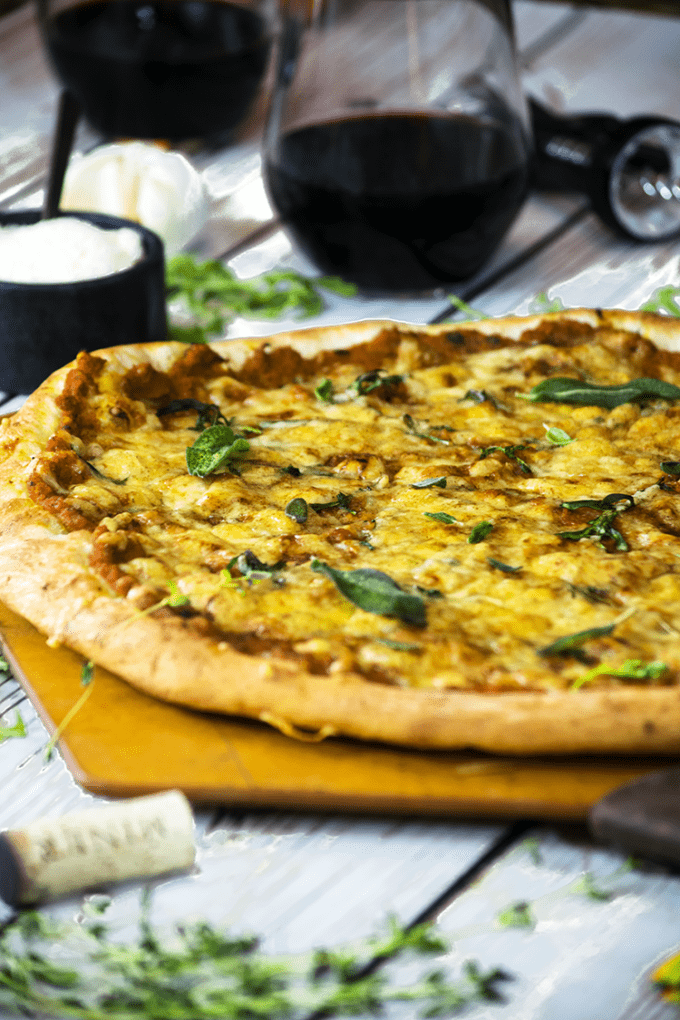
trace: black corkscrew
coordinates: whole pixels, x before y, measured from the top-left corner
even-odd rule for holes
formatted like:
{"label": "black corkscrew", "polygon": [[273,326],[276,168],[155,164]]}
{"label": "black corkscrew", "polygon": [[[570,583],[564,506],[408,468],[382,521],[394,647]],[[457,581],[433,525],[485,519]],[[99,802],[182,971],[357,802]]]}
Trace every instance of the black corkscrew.
{"label": "black corkscrew", "polygon": [[570,115],[557,114],[530,97],[529,101],[535,148],[532,169],[532,184],[538,191],[573,191],[588,195],[593,209],[607,225],[620,234],[641,242],[666,241],[680,234],[680,122],[657,116],[640,116],[624,120],[609,114],[597,113]]}

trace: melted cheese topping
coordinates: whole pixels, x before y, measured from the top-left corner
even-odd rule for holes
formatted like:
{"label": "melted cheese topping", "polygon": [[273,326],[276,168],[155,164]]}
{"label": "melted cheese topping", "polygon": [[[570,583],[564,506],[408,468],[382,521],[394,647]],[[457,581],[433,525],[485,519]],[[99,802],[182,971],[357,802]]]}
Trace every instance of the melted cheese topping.
{"label": "melted cheese topping", "polygon": [[[204,402],[214,402],[250,444],[234,475],[228,468],[202,478],[188,475],[184,451],[197,440],[195,410],[158,414],[163,400],[123,398],[127,379],[105,369],[93,399],[101,427],[70,442],[89,470],[65,484],[50,473],[50,454],[41,463],[41,476],[81,515],[97,525],[93,566],[106,581],[117,575],[128,598],[147,608],[175,591],[188,601],[176,611],[203,616],[215,636],[249,653],[292,657],[313,673],[361,672],[368,680],[400,685],[494,690],[567,688],[598,663],[616,669],[631,659],[667,664],[659,683],[677,683],[680,667],[680,508],[676,479],[664,473],[659,463],[678,458],[678,405],[655,399],[608,409],[526,401],[530,388],[550,376],[570,376],[608,385],[650,374],[680,386],[680,360],[629,334],[601,331],[600,337],[559,343],[481,345],[481,350],[458,353],[453,333],[450,360],[428,355],[428,339],[404,332],[383,364],[384,376],[398,376],[361,395],[355,380],[366,370],[366,352],[310,363],[292,381],[267,389],[225,363],[192,391]],[[387,573],[404,591],[422,598],[428,623],[422,628],[359,608],[341,594],[329,577],[311,568],[313,558],[341,571],[370,568]],[[610,522],[623,537],[623,550],[607,535],[570,539],[559,534],[579,532],[602,513],[594,508],[566,509],[564,501],[601,500],[612,493],[625,494]],[[560,655],[543,651],[559,638],[596,628],[609,628]],[[307,501],[307,522],[299,523],[285,510],[292,499]],[[574,441],[556,447],[546,436],[550,427],[564,430]],[[271,570],[252,573],[242,555],[248,550]],[[599,674],[590,685],[618,685],[627,681]],[[482,521],[493,525],[485,538],[472,542]],[[330,401],[317,395],[324,379],[333,386]],[[418,485],[442,477],[446,485]]]}

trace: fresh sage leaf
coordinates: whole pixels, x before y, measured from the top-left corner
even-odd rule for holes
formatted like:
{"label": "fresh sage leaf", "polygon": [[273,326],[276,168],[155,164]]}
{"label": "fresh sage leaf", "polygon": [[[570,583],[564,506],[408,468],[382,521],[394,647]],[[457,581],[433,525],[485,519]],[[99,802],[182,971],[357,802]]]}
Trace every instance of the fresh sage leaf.
{"label": "fresh sage leaf", "polygon": [[[571,541],[578,541],[584,538],[595,538],[599,547],[606,551],[605,540],[612,542],[617,551],[628,551],[629,547],[622,534],[615,528],[613,523],[618,514],[629,507],[634,505],[634,498],[626,494],[613,493],[599,500],[586,499],[566,502],[560,505],[566,509],[573,510],[584,508],[602,509],[600,515],[594,519],[582,529],[571,531],[557,532],[558,537]],[[621,503],[628,504],[622,507]]]}
{"label": "fresh sage leaf", "polygon": [[492,522],[488,521],[483,521],[474,526],[468,538],[468,544],[478,544],[485,540],[492,530],[494,526]]}
{"label": "fresh sage leaf", "polygon": [[558,655],[562,656],[569,655],[582,659],[584,654],[580,651],[585,643],[591,640],[612,635],[615,624],[592,628],[559,638],[550,644],[537,650],[539,655],[546,656]]}
{"label": "fresh sage leaf", "polygon": [[[418,426],[412,416],[408,414],[404,414],[402,419],[410,433],[418,438],[447,445],[450,445],[450,441],[423,431]],[[441,426],[435,426],[439,428],[444,428]]]}
{"label": "fresh sage leaf", "polygon": [[311,562],[312,569],[326,575],[336,586],[342,595],[361,609],[375,614],[398,618],[403,622],[412,626],[425,627],[427,622],[424,603],[421,597],[404,592],[394,580],[381,571],[365,568],[349,571],[338,570],[315,558]]}
{"label": "fresh sage leaf", "polygon": [[299,524],[303,524],[307,521],[308,513],[308,505],[305,499],[298,497],[290,501],[285,508],[285,514]]}
{"label": "fresh sage leaf", "polygon": [[184,412],[190,410],[198,412],[198,417],[196,423],[191,430],[200,432],[210,426],[217,424],[230,425],[229,421],[225,418],[217,404],[201,402],[193,398],[176,399],[155,412],[158,417]]}
{"label": "fresh sage leaf", "polygon": [[206,477],[224,467],[231,467],[249,451],[250,445],[246,439],[236,435],[230,426],[222,424],[215,424],[205,429],[198,437],[193,445],[186,449],[186,463],[190,475],[201,477]]}
{"label": "fresh sage leaf", "polygon": [[518,394],[516,395],[533,402],[545,402],[564,403],[577,406],[596,406],[608,409],[613,409],[625,403],[635,402],[654,397],[672,401],[680,399],[680,388],[665,381],[647,377],[639,378],[623,384],[608,386],[593,384],[572,378],[564,377],[552,377],[534,386],[528,395]]}
{"label": "fresh sage leaf", "polygon": [[612,493],[600,499],[588,499],[590,498],[561,502],[560,507],[570,510],[575,510],[583,508],[591,508],[601,510],[608,510],[614,508],[617,504],[624,503],[634,507],[635,503],[634,497],[627,494],[616,493]]}
{"label": "fresh sage leaf", "polygon": [[510,459],[517,463],[523,473],[529,475],[533,474],[532,470],[528,463],[518,456],[518,452],[527,448],[531,444],[527,443],[504,446],[493,445],[482,449],[479,456],[481,460],[485,459],[493,453],[501,453]]}
{"label": "fresh sage leaf", "polygon": [[325,510],[339,508],[351,513],[356,513],[350,507],[352,497],[346,493],[339,492],[337,496],[334,500],[324,503],[312,503],[308,505],[317,513]]}
{"label": "fresh sage leaf", "polygon": [[399,385],[403,380],[403,375],[387,375],[384,369],[377,369],[362,374],[355,379],[350,388],[354,390],[358,395],[365,395],[380,388],[388,389]]}
{"label": "fresh sage leaf", "polygon": [[680,475],[680,461],[665,461],[660,463],[661,470],[666,474],[676,476]]}
{"label": "fresh sage leaf", "polygon": [[544,423],[544,427],[546,430],[546,438],[549,443],[554,446],[565,446],[575,441],[567,432],[560,428],[555,426],[551,427]]}
{"label": "fresh sage leaf", "polygon": [[424,489],[433,487],[446,488],[447,481],[446,476],[438,476],[436,477],[428,478],[416,483],[411,484],[411,488],[416,489]]}
{"label": "fresh sage leaf", "polygon": [[494,569],[500,570],[501,572],[509,574],[516,574],[522,570],[521,566],[514,567],[507,564],[492,557],[487,557],[487,563]]}
{"label": "fresh sage leaf", "polygon": [[331,403],[333,402],[333,385],[331,379],[325,378],[319,382],[314,391],[315,397],[322,402]]}
{"label": "fresh sage leaf", "polygon": [[452,524],[459,523],[455,517],[443,511],[441,512],[424,512],[424,516],[428,517],[441,523],[449,525]]}

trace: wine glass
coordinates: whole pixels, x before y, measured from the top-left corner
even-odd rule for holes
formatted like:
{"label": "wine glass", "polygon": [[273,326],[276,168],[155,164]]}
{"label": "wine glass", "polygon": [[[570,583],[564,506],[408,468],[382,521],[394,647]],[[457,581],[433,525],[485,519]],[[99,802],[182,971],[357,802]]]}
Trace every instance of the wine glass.
{"label": "wine glass", "polygon": [[311,11],[288,0],[279,41],[274,91],[265,134],[265,174],[270,197],[294,240],[323,271],[340,275],[367,292],[430,292],[477,273],[495,250],[525,199],[530,148],[528,115],[517,74],[510,9],[507,0],[316,0]]}
{"label": "wine glass", "polygon": [[167,140],[172,143],[192,138],[227,140],[246,116],[260,88],[267,64],[273,32],[272,0],[37,0],[39,21],[45,46],[55,71],[65,88],[73,93],[90,125],[105,137]]}

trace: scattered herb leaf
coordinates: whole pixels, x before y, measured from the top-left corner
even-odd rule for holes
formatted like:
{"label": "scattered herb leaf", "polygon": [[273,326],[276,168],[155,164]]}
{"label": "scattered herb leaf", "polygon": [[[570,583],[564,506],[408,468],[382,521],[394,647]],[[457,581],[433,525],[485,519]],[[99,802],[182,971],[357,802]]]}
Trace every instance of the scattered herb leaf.
{"label": "scattered herb leaf", "polygon": [[619,667],[603,664],[598,665],[574,681],[570,689],[578,689],[600,675],[637,680],[658,680],[667,672],[668,668],[666,664],[660,661],[646,663],[640,660],[627,660]]}
{"label": "scattered herb leaf", "polygon": [[669,285],[657,289],[646,303],[641,306],[640,310],[656,313],[664,312],[674,317],[680,317],[680,307],[677,303],[676,299],[680,294],[680,287]]}
{"label": "scattered herb leaf", "polygon": [[333,403],[333,385],[331,380],[327,378],[323,378],[315,388],[314,393],[315,396],[320,402]]}
{"label": "scattered herb leaf", "polygon": [[438,476],[425,479],[421,481],[412,484],[410,488],[417,489],[424,489],[433,487],[446,488],[447,482],[446,476]]}
{"label": "scattered herb leaf", "polygon": [[543,381],[532,388],[529,394],[516,393],[518,397],[534,402],[547,402],[564,403],[577,406],[595,406],[612,409],[629,402],[635,402],[652,397],[674,401],[680,399],[680,388],[662,380],[644,377],[622,384],[610,386],[598,385],[567,377],[553,377]]}
{"label": "scattered herb leaf", "polygon": [[502,927],[510,927],[533,928],[535,923],[532,914],[530,904],[523,901],[514,904],[499,913],[496,918],[497,923]]}
{"label": "scattered herb leaf", "polygon": [[418,652],[422,651],[422,646],[418,644],[396,641],[391,639],[378,637],[373,640],[393,650],[399,651]]}
{"label": "scattered herb leaf", "polygon": [[313,570],[325,574],[348,600],[363,610],[380,615],[395,617],[412,626],[425,627],[427,622],[424,603],[421,597],[404,592],[394,580],[381,571],[365,568],[349,571],[338,570],[315,558],[310,562]]}
{"label": "scattered herb leaf", "polygon": [[584,895],[588,898],[600,902],[605,902],[612,899],[615,894],[611,891],[605,890],[597,885],[592,872],[586,871],[583,875],[572,887],[572,891]]}
{"label": "scattered herb leaf", "polygon": [[676,476],[680,475],[680,461],[665,461],[660,463],[660,467],[666,474]]}
{"label": "scattered herb leaf", "polygon": [[592,628],[561,637],[545,647],[538,649],[538,654],[543,656],[562,655],[560,656],[571,655],[583,661],[583,653],[579,651],[585,643],[591,640],[611,635],[615,627],[615,624]]}
{"label": "scattered herb leaf", "polygon": [[357,377],[350,387],[359,395],[365,395],[380,388],[389,389],[398,386],[403,380],[403,375],[389,375],[382,369],[376,369],[371,371],[364,373]]}
{"label": "scattered herb leaf", "polygon": [[494,526],[492,522],[488,521],[483,521],[474,526],[468,538],[468,543],[473,544],[478,544],[485,540],[492,530]]}
{"label": "scattered herb leaf", "polygon": [[481,320],[489,318],[489,316],[481,311],[474,308],[462,299],[454,295],[448,295],[448,300],[454,307],[456,309],[464,314],[468,320]]}
{"label": "scattered herb leaf", "polygon": [[17,737],[22,737],[26,736],[26,731],[24,722],[18,710],[15,715],[15,723],[7,725],[0,724],[0,744],[5,740]]}
{"label": "scattered herb leaf", "polygon": [[308,504],[302,497],[296,497],[288,503],[285,509],[285,514],[299,524],[303,524],[307,521],[308,513]]}
{"label": "scattered herb leaf", "polygon": [[[450,445],[450,441],[423,431],[419,427],[410,414],[405,414],[402,419],[410,433],[418,438],[424,439],[433,442],[441,443],[446,445]],[[437,428],[445,428],[442,426],[434,426]]]}
{"label": "scattered herb leaf", "polygon": [[356,511],[351,509],[351,495],[339,492],[335,499],[325,503],[309,503],[310,508],[318,513],[330,509],[339,508],[351,513],[356,513]]}
{"label": "scattered herb leaf", "polygon": [[102,480],[115,485],[125,485],[129,478],[119,479],[115,479],[106,475],[102,472],[93,464],[86,460],[84,462],[94,476]]}
{"label": "scattered herb leaf", "polygon": [[565,446],[575,441],[567,432],[560,428],[555,426],[543,425],[546,430],[546,438],[551,445],[556,446]]}
{"label": "scattered herb leaf", "polygon": [[611,541],[617,551],[628,551],[629,547],[621,532],[615,527],[613,523],[618,514],[634,505],[634,498],[628,495],[615,493],[598,500],[585,499],[561,503],[562,507],[569,510],[575,510],[583,508],[602,509],[601,513],[583,528],[578,530],[558,532],[558,537],[571,541],[578,541],[584,538],[595,538],[599,547],[606,551],[605,541]]}
{"label": "scattered herb leaf", "polygon": [[529,305],[528,310],[530,314],[548,314],[558,312],[565,310],[565,306],[559,297],[549,298],[547,292],[543,291],[536,294]]}
{"label": "scattered herb leaf", "polygon": [[449,525],[452,524],[459,523],[455,517],[443,511],[441,512],[424,512],[424,516],[425,516],[441,523]]}
{"label": "scattered herb leaf", "polygon": [[502,572],[509,574],[516,574],[522,570],[521,566],[514,567],[507,564],[492,557],[487,557],[487,562],[492,568],[500,570]]}
{"label": "scattered herb leaf", "polygon": [[528,463],[518,456],[518,452],[527,448],[532,444],[528,443],[522,443],[503,447],[494,445],[484,448],[480,451],[479,458],[481,460],[485,459],[493,453],[501,453],[513,461],[517,463],[523,473],[529,475],[533,474],[532,470]]}
{"label": "scattered herb leaf", "polygon": [[186,449],[186,461],[189,474],[203,478],[226,466],[235,471],[235,462],[241,459],[250,449],[250,445],[246,439],[236,434],[229,425],[221,424],[215,424],[205,429],[198,437],[193,445]]}

